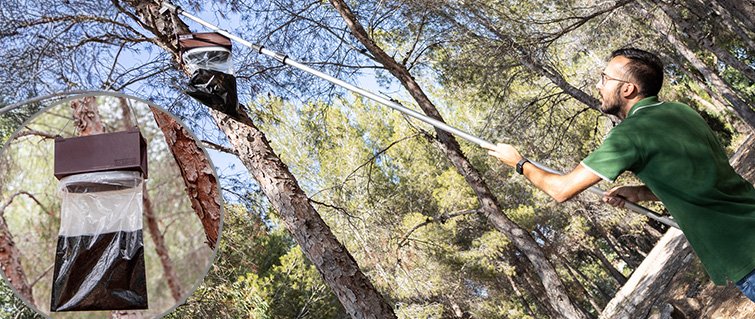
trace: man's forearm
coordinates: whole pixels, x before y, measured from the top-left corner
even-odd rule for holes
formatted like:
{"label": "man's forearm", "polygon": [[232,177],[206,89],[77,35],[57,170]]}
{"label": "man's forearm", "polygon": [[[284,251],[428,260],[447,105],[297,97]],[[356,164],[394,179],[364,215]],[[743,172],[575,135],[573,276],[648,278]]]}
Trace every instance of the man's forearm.
{"label": "man's forearm", "polygon": [[580,165],[568,174],[564,175],[553,174],[543,170],[530,163],[526,163],[523,167],[524,174],[534,185],[559,202],[564,202],[572,198],[586,189],[600,181],[600,177],[591,172]]}

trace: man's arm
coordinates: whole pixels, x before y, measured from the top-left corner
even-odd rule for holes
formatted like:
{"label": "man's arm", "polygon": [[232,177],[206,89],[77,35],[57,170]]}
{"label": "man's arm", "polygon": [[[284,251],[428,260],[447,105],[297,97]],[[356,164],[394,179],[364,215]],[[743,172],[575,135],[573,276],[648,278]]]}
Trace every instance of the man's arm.
{"label": "man's arm", "polygon": [[[529,180],[537,187],[559,202],[567,201],[583,191],[601,180],[601,178],[580,164],[572,171],[565,175],[561,175],[550,173],[541,169],[530,163],[525,163],[523,167],[523,172],[525,176]],[[489,148],[489,154],[496,157],[507,165],[515,167],[518,162],[523,159],[519,152],[511,145],[499,143],[495,146]]]}

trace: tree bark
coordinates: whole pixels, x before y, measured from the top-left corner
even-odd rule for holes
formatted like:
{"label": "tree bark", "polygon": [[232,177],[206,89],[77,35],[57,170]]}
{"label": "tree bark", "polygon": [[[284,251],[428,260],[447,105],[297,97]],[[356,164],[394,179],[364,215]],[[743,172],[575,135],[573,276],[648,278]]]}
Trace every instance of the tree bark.
{"label": "tree bark", "polygon": [[695,257],[691,247],[680,230],[672,227],[663,237],[640,266],[604,309],[599,319],[628,319],[645,318],[643,314],[648,313],[656,300],[663,296],[666,288],[679,270],[684,268]]}
{"label": "tree bark", "polygon": [[[563,318],[585,318],[585,316],[571,300],[555,269],[543,252],[527,231],[517,225],[503,214],[497,199],[491,192],[480,174],[470,163],[462,152],[456,139],[449,133],[436,129],[438,145],[443,152],[469,184],[477,196],[484,214],[498,230],[504,233],[528,258],[537,271],[544,286],[549,302]],[[366,31],[343,0],[330,0],[330,2],[340,14],[353,34],[375,58],[379,62],[395,77],[399,80],[412,96],[425,114],[439,121],[444,121],[436,108],[418,85],[405,66],[397,62],[377,45],[369,36]]]}
{"label": "tree bark", "polygon": [[752,33],[755,33],[755,20],[753,20],[753,16],[755,16],[755,9],[752,4],[747,4],[748,1],[734,0],[710,0],[711,6],[715,9],[723,9],[730,15],[736,18],[746,29]]}
{"label": "tree bark", "polygon": [[217,182],[211,165],[204,153],[191,134],[181,125],[170,116],[162,111],[150,107],[157,123],[164,135],[172,155],[179,167],[186,186],[185,190],[191,203],[192,208],[202,223],[208,246],[212,249],[215,249],[219,234],[221,218],[222,200],[219,193]]}
{"label": "tree bark", "polygon": [[352,318],[396,318],[393,310],[363,273],[350,253],[338,240],[311,204],[296,180],[287,167],[274,152],[264,134],[256,128],[246,116],[240,121],[214,110],[210,110],[219,127],[223,130],[238,153],[240,159],[253,175],[277,212],[284,225],[299,245],[307,257],[318,270]]}
{"label": "tree bark", "polygon": [[619,285],[623,285],[627,283],[627,278],[616,269],[600,250],[596,247],[590,248],[584,247],[589,251],[591,255],[598,259],[605,269],[608,270],[611,275],[616,281]]}
{"label": "tree bark", "polygon": [[524,314],[528,315],[529,316],[534,317],[534,315],[529,305],[529,303],[519,288],[513,277],[507,273],[504,272],[504,274],[509,283],[516,295],[521,301],[524,309]]}
{"label": "tree bark", "polygon": [[[392,308],[372,284],[343,244],[341,244],[311,204],[295,178],[273,150],[265,136],[252,122],[244,111],[240,111],[240,118],[234,118],[213,109],[208,109],[219,128],[226,134],[242,162],[258,182],[263,191],[278,214],[284,226],[288,230],[352,318],[396,318]],[[178,17],[159,14],[160,5],[156,2],[133,0],[126,2],[136,10],[140,24],[157,35],[156,43],[171,53],[177,61],[177,52],[170,36],[177,32],[188,33],[189,29]],[[175,30],[172,24],[171,18],[178,23]]]}
{"label": "tree bark", "polygon": [[71,101],[71,108],[73,108],[73,114],[74,124],[81,137],[82,136],[100,134],[104,133],[104,129],[102,125],[100,115],[96,104],[95,97],[90,96],[82,99],[76,99]]}

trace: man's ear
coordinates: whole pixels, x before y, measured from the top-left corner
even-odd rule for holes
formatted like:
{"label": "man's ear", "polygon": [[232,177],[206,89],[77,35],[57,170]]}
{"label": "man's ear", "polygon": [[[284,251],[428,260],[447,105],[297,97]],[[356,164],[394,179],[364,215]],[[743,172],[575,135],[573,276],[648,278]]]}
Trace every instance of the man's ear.
{"label": "man's ear", "polygon": [[629,82],[625,82],[621,89],[621,93],[624,98],[630,99],[634,97],[638,94],[639,94],[639,88],[635,83]]}

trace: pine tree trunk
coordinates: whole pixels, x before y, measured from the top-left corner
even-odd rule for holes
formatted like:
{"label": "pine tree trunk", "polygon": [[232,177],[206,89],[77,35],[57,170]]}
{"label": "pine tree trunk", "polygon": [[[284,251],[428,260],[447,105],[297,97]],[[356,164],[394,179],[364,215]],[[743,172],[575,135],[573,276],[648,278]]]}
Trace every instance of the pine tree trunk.
{"label": "pine tree trunk", "polygon": [[752,3],[748,3],[748,0],[710,0],[711,6],[715,9],[723,9],[731,16],[735,17],[750,33],[755,33],[755,9]]}
{"label": "pine tree trunk", "polygon": [[356,319],[367,318],[396,318],[393,310],[362,271],[350,253],[338,240],[311,204],[296,180],[287,167],[273,151],[264,134],[260,131],[245,117],[240,121],[214,110],[210,110],[217,123],[237,152],[241,161],[250,171],[277,212],[284,225],[299,245],[306,256],[318,270],[351,317]]}
{"label": "pine tree trunk", "polygon": [[630,319],[645,318],[643,314],[648,313],[656,300],[663,296],[666,288],[679,270],[684,268],[695,257],[691,247],[680,230],[672,227],[663,237],[641,265],[635,271],[626,284],[618,291],[614,297],[604,309],[599,319]]}
{"label": "pine tree trunk", "polygon": [[179,167],[186,186],[185,190],[195,213],[201,221],[208,245],[211,249],[215,249],[219,234],[221,215],[222,203],[213,169],[205,154],[190,133],[170,116],[162,111],[150,107],[157,123],[164,135],[172,155]]}
{"label": "pine tree trunk", "polygon": [[529,305],[529,303],[519,288],[518,285],[512,276],[505,272],[504,273],[504,274],[509,283],[517,297],[521,300],[522,305],[524,309],[524,314],[530,316],[530,317],[534,317],[533,313]]}
{"label": "pine tree trunk", "polygon": [[[571,300],[555,269],[543,252],[527,231],[517,225],[503,214],[497,199],[488,188],[481,175],[470,163],[462,152],[456,139],[449,133],[436,129],[438,145],[446,156],[471,187],[477,196],[484,214],[493,225],[513,242],[528,258],[537,272],[545,288],[546,295],[550,303],[563,318],[585,318],[585,316]],[[392,75],[397,78],[413,97],[425,114],[439,121],[443,121],[438,111],[413,78],[404,65],[400,64],[375,44],[343,0],[329,0],[341,15],[353,34]]]}
{"label": "pine tree trunk", "polygon": [[744,29],[740,27],[728,11],[715,1],[705,1],[708,3],[704,3],[700,0],[689,1],[690,8],[698,15],[702,17],[703,16],[709,15],[719,23],[727,28],[734,33],[744,42],[750,47],[750,50],[755,50],[755,41],[748,35]]}
{"label": "pine tree trunk", "polygon": [[[254,177],[274,208],[278,213],[283,224],[335,294],[349,315],[354,319],[369,318],[396,318],[392,308],[372,284],[343,244],[339,242],[328,226],[312,206],[295,178],[273,150],[265,136],[251,121],[242,110],[239,119],[232,118],[216,110],[208,109],[219,128],[224,132],[235,149],[241,161]],[[132,0],[128,2],[140,18],[142,25],[156,35],[155,43],[165,49],[178,60],[177,52],[172,35],[178,32],[187,33],[191,30],[177,17],[173,17],[177,23],[175,31],[168,11],[163,16],[159,12],[160,6],[157,2]]]}

